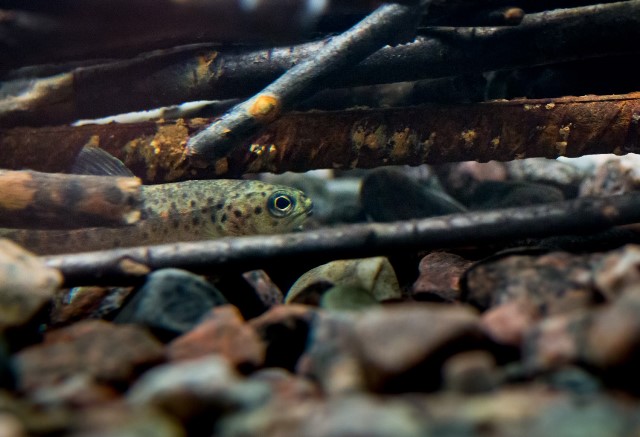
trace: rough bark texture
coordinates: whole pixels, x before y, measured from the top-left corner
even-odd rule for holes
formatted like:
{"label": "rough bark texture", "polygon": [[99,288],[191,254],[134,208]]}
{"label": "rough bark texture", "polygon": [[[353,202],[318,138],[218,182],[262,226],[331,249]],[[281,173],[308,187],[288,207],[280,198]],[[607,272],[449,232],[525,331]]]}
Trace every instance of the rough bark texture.
{"label": "rough bark texture", "polygon": [[631,193],[607,198],[590,198],[531,207],[458,214],[440,217],[383,224],[358,224],[299,233],[229,238],[200,242],[171,244],[68,255],[62,255],[45,258],[48,266],[59,269],[65,278],[66,286],[84,285],[100,283],[115,284],[140,278],[145,266],[152,270],[168,267],[183,268],[211,274],[214,268],[234,269],[268,268],[269,264],[285,265],[302,261],[322,263],[337,257],[341,259],[365,256],[369,257],[400,250],[405,252],[410,248],[429,249],[497,242],[516,238],[535,237],[604,230],[616,225],[640,221],[640,193]]}
{"label": "rough bark texture", "polygon": [[312,57],[308,58],[289,70],[279,78],[253,97],[237,105],[192,138],[188,144],[188,153],[192,159],[202,159],[205,163],[227,155],[234,149],[241,146],[251,136],[257,133],[265,125],[279,118],[284,111],[288,111],[298,102],[318,91],[323,84],[334,82],[344,69],[359,62],[385,45],[398,43],[404,35],[413,40],[417,23],[418,8],[396,4],[388,4],[382,6],[350,29],[335,37]]}
{"label": "rough bark texture", "polygon": [[0,162],[8,169],[28,168],[39,171],[57,172],[69,169],[79,150],[86,144],[103,148],[124,161],[127,166],[146,183],[168,182],[193,178],[231,177],[254,172],[304,171],[321,168],[370,168],[382,165],[413,165],[475,160],[481,161],[498,160],[504,161],[529,157],[579,156],[600,153],[622,154],[640,151],[640,93],[612,96],[592,96],[531,100],[524,99],[464,105],[435,105],[422,107],[324,112],[291,113],[271,125],[243,148],[205,168],[193,166],[184,152],[188,138],[212,121],[204,119],[82,126],[78,127],[17,128],[0,130]]}
{"label": "rough bark texture", "polygon": [[[90,118],[204,99],[225,99],[252,95],[277,78],[290,68],[321,50],[328,42],[320,41],[296,46],[246,52],[223,51],[212,45],[168,50],[144,55],[130,60],[91,66],[34,81],[15,81],[0,87],[0,126],[59,124],[82,118]],[[401,46],[383,48],[344,74],[335,86],[347,86],[413,80],[551,63],[597,56],[639,52],[636,41],[640,39],[640,0],[622,2],[527,15],[519,26],[504,28],[441,28],[429,30],[428,37]]]}
{"label": "rough bark texture", "polygon": [[50,174],[27,171],[0,171],[0,227],[33,228],[64,229],[92,226],[112,226],[132,224],[139,220],[141,214],[139,207],[141,202],[140,181],[136,178],[131,178]]}

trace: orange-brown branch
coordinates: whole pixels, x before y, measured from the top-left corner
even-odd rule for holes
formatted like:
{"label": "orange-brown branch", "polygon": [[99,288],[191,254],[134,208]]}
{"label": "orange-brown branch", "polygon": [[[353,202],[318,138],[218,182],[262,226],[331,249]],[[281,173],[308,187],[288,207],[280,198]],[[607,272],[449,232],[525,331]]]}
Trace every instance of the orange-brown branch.
{"label": "orange-brown branch", "polygon": [[640,151],[640,92],[625,95],[571,97],[535,100],[524,99],[463,105],[433,105],[424,107],[295,113],[285,115],[239,150],[205,168],[196,167],[190,163],[184,152],[186,140],[212,121],[205,119],[149,122],[129,124],[90,125],[78,127],[20,128],[0,130],[0,163],[11,169],[28,168],[40,171],[63,171],[70,167],[78,151],[87,144],[101,147],[119,158],[146,182],[163,182],[196,178],[230,177],[253,172],[305,171],[320,168],[366,168],[397,164],[417,165],[470,160],[508,160],[532,157],[578,156],[599,153],[621,154]]}

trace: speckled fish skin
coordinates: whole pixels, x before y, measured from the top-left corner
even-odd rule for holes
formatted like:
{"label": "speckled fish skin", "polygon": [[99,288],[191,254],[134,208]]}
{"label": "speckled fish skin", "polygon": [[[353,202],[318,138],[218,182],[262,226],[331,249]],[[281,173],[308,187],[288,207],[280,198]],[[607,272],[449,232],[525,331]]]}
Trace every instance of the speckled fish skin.
{"label": "speckled fish skin", "polygon": [[141,221],[131,226],[115,228],[85,228],[65,231],[55,230],[1,230],[0,236],[11,239],[38,254],[45,255],[68,253],[185,241],[195,241],[230,236],[261,234],[274,234],[292,231],[300,227],[311,213],[312,202],[303,192],[289,187],[248,180],[199,180],[141,187],[144,207]]}

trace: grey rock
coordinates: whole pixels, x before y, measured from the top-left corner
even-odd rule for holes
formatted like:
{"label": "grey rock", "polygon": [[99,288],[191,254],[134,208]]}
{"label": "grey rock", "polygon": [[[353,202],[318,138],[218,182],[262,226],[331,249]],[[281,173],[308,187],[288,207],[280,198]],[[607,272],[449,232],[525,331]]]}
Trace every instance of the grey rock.
{"label": "grey rock", "polygon": [[190,330],[198,324],[202,317],[214,307],[226,303],[224,296],[214,287],[202,278],[189,272],[177,269],[162,269],[150,274],[142,287],[133,293],[132,297],[123,307],[113,321],[117,323],[133,323],[148,326],[160,339],[169,340]]}

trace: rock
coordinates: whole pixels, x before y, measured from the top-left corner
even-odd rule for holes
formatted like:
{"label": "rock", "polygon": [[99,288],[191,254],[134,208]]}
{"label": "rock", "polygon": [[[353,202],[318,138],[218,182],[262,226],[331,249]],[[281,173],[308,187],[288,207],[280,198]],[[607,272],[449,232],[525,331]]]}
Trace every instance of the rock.
{"label": "rock", "polygon": [[9,240],[0,239],[0,332],[24,326],[43,313],[46,305],[52,300],[54,293],[60,286],[62,282],[62,275],[57,270],[46,267],[42,260]]}
{"label": "rock", "polygon": [[186,430],[174,419],[153,409],[139,408],[132,409],[129,405],[119,404],[113,404],[106,407],[89,409],[78,415],[72,430],[68,435],[74,437],[145,437],[149,436],[160,437],[186,437]]}
{"label": "rock", "polygon": [[631,165],[626,164],[623,160],[617,158],[607,160],[599,165],[593,175],[586,179],[580,187],[580,196],[597,196],[602,197],[626,193],[637,190],[640,186],[640,175],[633,164]]}
{"label": "rock", "polygon": [[261,366],[264,362],[265,352],[265,347],[259,338],[254,328],[245,322],[237,308],[231,305],[223,305],[212,310],[205,316],[204,320],[193,329],[172,341],[167,347],[167,354],[170,361],[180,361],[198,358],[211,354],[221,354],[233,365],[242,371],[249,371]]}
{"label": "rock", "polygon": [[26,430],[24,426],[17,417],[10,413],[6,412],[0,412],[0,437],[27,437],[28,435]]}
{"label": "rock", "polygon": [[491,181],[478,182],[466,199],[461,199],[468,208],[474,210],[481,210],[528,206],[546,203],[563,201],[565,198],[563,192],[558,188],[548,185],[523,182],[517,182],[507,181],[503,182]]}
{"label": "rock", "polygon": [[491,161],[484,163],[473,161],[443,164],[433,167],[446,191],[455,198],[464,203],[477,184],[482,181],[504,181],[507,177],[506,169],[504,163],[496,161]]}
{"label": "rock", "polygon": [[226,303],[224,296],[214,287],[202,278],[189,272],[177,269],[163,269],[151,273],[142,287],[137,290],[114,319],[115,323],[135,323],[149,327],[160,339],[169,340],[192,329],[211,308]]}
{"label": "rock", "polygon": [[441,382],[439,375],[442,362],[455,353],[476,348],[481,342],[481,335],[478,322],[478,317],[472,310],[462,307],[450,307],[443,305],[422,303],[399,304],[383,309],[367,311],[356,321],[355,332],[358,358],[365,373],[369,388],[382,391],[429,390],[438,387]]}
{"label": "rock", "polygon": [[349,394],[360,392],[367,390],[368,386],[361,360],[356,350],[358,338],[355,333],[356,318],[353,314],[341,312],[327,312],[318,314],[313,323],[309,338],[309,344],[304,354],[298,362],[297,373],[319,382],[323,392],[331,396]]}
{"label": "rock", "polygon": [[49,408],[55,407],[86,408],[99,406],[108,404],[119,399],[120,395],[114,388],[107,385],[98,383],[90,376],[83,373],[67,378],[56,385],[42,387],[30,394],[30,398],[35,404]]}
{"label": "rock", "polygon": [[329,289],[321,296],[320,307],[329,310],[349,310],[354,311],[367,309],[373,306],[378,306],[379,302],[367,291],[359,287],[342,285],[338,285]]}
{"label": "rock", "polygon": [[263,270],[253,270],[242,274],[243,278],[252,286],[256,294],[267,309],[268,308],[284,303],[284,295],[280,289]]}
{"label": "rock", "polygon": [[306,378],[293,374],[285,369],[272,367],[263,369],[254,372],[246,378],[251,381],[257,381],[268,385],[271,393],[272,398],[276,399],[280,402],[299,402],[311,399],[320,399],[321,393],[317,385]]}
{"label": "rock", "polygon": [[591,323],[592,312],[584,310],[550,317],[543,320],[527,333],[523,339],[522,352],[524,365],[531,371],[545,371],[550,369],[559,368],[565,365],[579,362],[582,333],[586,326]]}
{"label": "rock", "polygon": [[285,303],[301,303],[311,305],[318,305],[323,293],[333,286],[342,286],[359,288],[369,293],[377,301],[394,300],[402,298],[402,293],[393,268],[386,257],[374,257],[370,258],[333,261],[315,268],[305,273],[292,285],[285,299]]}
{"label": "rock", "polygon": [[127,402],[134,407],[153,407],[173,416],[189,426],[201,429],[210,429],[218,417],[225,413],[244,408],[253,408],[263,404],[270,396],[269,385],[258,381],[243,381],[226,360],[218,356],[210,355],[197,359],[158,366],[147,372],[132,386],[127,395]]}
{"label": "rock", "polygon": [[9,430],[22,431],[24,436],[50,436],[65,435],[72,425],[74,417],[71,411],[67,409],[55,408],[44,408],[33,404],[24,399],[11,396],[8,392],[0,391],[0,435]]}
{"label": "rock", "polygon": [[462,393],[476,393],[490,391],[494,389],[498,386],[499,378],[494,357],[489,353],[485,351],[472,351],[457,354],[448,359],[443,365],[443,370],[444,388]]}
{"label": "rock", "polygon": [[66,325],[76,321],[91,318],[105,318],[119,310],[126,299],[133,290],[133,288],[113,287],[109,288],[101,287],[76,287],[69,291],[66,301],[59,302],[53,309],[51,313],[51,324],[54,326]]}
{"label": "rock", "polygon": [[595,283],[598,289],[607,300],[614,301],[628,289],[636,288],[640,282],[640,246],[634,245],[628,245],[620,249],[611,251],[602,257],[596,265],[595,278]]}
{"label": "rock", "polygon": [[364,396],[349,396],[335,399],[328,402],[312,401],[289,404],[269,404],[261,409],[233,416],[223,421],[217,426],[215,434],[224,437],[237,437],[258,435],[262,437],[292,436],[321,437],[365,436],[370,437],[416,437],[426,435],[419,411],[406,403],[387,399],[383,400]]}
{"label": "rock", "polygon": [[12,360],[18,382],[18,388],[22,391],[30,392],[45,387],[59,384],[70,378],[83,374],[98,382],[112,385],[119,388],[127,385],[144,369],[163,360],[164,352],[161,344],[141,328],[133,326],[117,326],[104,321],[93,320],[80,322],[68,327],[48,332],[44,343],[25,348],[13,356]]}
{"label": "rock", "polygon": [[424,187],[412,178],[397,170],[382,168],[371,171],[363,180],[360,196],[362,206],[365,214],[375,222],[388,222],[444,215],[466,211],[464,207],[445,193]]}
{"label": "rock", "polygon": [[320,381],[324,390],[330,393],[352,392],[365,389],[386,392],[433,390],[441,385],[440,371],[443,361],[457,352],[476,348],[482,343],[477,315],[467,308],[423,303],[395,305],[358,313],[336,313],[321,315],[315,321],[311,332],[308,350],[300,362],[300,372]]}
{"label": "rock", "polygon": [[578,167],[571,164],[553,159],[539,158],[527,158],[506,162],[505,165],[508,176],[510,180],[531,182],[543,184],[552,185],[562,190],[564,194],[567,198],[575,198],[578,193],[579,188],[586,176],[586,172]]}
{"label": "rock", "polygon": [[432,252],[421,259],[419,266],[419,271],[420,275],[412,287],[411,294],[416,300],[448,302],[454,302],[459,301],[460,295],[460,279],[469,266],[473,263],[457,255],[444,252]]}
{"label": "rock", "polygon": [[281,367],[293,371],[299,358],[306,347],[310,326],[316,315],[316,310],[312,307],[296,304],[276,306],[257,318],[252,319],[248,322],[256,331],[266,346],[265,367]]}
{"label": "rock", "polygon": [[527,301],[538,307],[541,314],[556,314],[589,307],[601,302],[602,298],[593,283],[593,263],[598,257],[581,256],[560,252],[554,252],[540,256],[515,254],[512,252],[489,258],[476,264],[467,271],[463,285],[463,301],[483,310],[512,300]]}
{"label": "rock", "polygon": [[482,314],[480,325],[484,333],[495,342],[502,345],[520,348],[524,336],[542,317],[540,308],[528,299],[515,299],[493,307]]}

